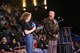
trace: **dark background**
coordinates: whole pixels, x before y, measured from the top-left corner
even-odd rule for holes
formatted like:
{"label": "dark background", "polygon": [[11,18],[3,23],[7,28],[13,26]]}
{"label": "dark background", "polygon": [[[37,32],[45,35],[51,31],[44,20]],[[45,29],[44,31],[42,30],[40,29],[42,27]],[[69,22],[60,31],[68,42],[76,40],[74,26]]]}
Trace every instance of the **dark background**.
{"label": "dark background", "polygon": [[60,23],[58,23],[62,26],[71,26],[72,28],[72,33],[74,33],[80,35],[80,20],[79,11],[80,7],[79,9],[80,5],[79,7],[79,1],[75,0],[72,1],[72,0],[67,1],[69,0],[62,1],[64,0],[48,0],[48,2],[49,6],[48,4],[50,10],[51,9],[56,10],[54,11],[58,14],[57,15],[64,19],[64,21]]}

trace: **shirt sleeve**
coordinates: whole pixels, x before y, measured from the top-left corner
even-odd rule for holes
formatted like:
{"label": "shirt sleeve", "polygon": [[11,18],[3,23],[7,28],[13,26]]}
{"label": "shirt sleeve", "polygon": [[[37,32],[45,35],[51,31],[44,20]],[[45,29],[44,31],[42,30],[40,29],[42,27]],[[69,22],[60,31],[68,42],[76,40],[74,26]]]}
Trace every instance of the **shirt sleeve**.
{"label": "shirt sleeve", "polygon": [[36,27],[36,25],[33,21],[32,23],[32,27]]}

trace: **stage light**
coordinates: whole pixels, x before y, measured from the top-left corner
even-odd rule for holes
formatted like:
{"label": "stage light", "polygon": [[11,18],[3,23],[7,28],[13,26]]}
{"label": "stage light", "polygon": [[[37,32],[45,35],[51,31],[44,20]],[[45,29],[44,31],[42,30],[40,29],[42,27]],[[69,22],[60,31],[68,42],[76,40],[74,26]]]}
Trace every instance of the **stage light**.
{"label": "stage light", "polygon": [[36,7],[35,10],[38,10]]}
{"label": "stage light", "polygon": [[26,7],[26,0],[22,0],[22,7]]}
{"label": "stage light", "polygon": [[37,0],[33,0],[33,2],[34,6],[37,6]]}
{"label": "stage light", "polygon": [[47,6],[45,6],[45,9],[47,9]]}
{"label": "stage light", "polygon": [[23,8],[24,11],[26,11],[26,8]]}
{"label": "stage light", "polygon": [[44,1],[44,5],[47,5],[47,1],[45,0]]}

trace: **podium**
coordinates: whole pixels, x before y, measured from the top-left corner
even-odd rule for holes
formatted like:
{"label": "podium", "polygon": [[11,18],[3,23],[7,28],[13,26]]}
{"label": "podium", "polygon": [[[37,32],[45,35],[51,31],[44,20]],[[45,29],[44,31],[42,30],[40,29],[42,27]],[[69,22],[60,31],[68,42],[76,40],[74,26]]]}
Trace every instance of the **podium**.
{"label": "podium", "polygon": [[71,33],[71,28],[73,27],[64,27],[61,29],[60,30],[59,41],[58,39],[59,43],[59,53],[73,53],[73,48],[72,50],[73,44]]}

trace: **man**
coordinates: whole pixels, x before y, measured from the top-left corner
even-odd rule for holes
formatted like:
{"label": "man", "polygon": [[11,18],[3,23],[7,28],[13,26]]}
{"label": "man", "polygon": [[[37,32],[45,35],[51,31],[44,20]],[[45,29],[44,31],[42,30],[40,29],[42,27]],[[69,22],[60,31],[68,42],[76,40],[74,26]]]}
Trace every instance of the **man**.
{"label": "man", "polygon": [[12,47],[11,49],[9,42],[8,44],[7,39],[4,35],[1,40],[0,49],[1,53],[12,53]]}
{"label": "man", "polygon": [[44,19],[44,28],[47,34],[48,40],[49,40],[48,43],[48,53],[57,53],[57,43],[58,37],[59,27],[58,23],[56,19],[53,18],[55,18],[55,14],[54,11],[49,11],[49,17]]}

